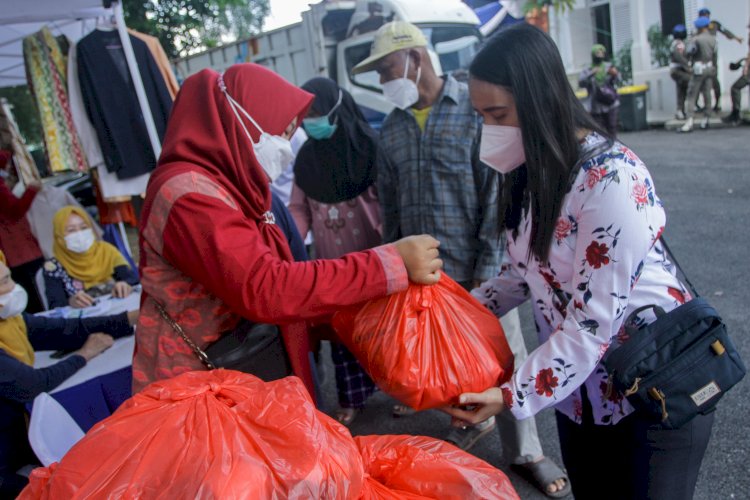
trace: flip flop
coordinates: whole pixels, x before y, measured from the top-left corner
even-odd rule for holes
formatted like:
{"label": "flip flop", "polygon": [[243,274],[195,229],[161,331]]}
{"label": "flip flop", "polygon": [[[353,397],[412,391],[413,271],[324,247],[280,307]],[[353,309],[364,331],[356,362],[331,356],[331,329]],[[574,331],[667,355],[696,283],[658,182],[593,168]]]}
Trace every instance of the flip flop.
{"label": "flip flop", "polygon": [[340,408],[335,411],[334,418],[340,423],[348,427],[354,421],[361,411],[361,409],[357,408]]}
{"label": "flip flop", "polygon": [[[561,498],[571,494],[571,488],[570,481],[566,473],[551,460],[545,456],[541,461],[535,463],[531,462],[523,464],[511,464],[510,468],[517,474],[532,484],[549,497],[554,498]],[[555,492],[548,492],[547,487],[558,479],[565,479],[565,485],[562,489]]]}
{"label": "flip flop", "polygon": [[400,404],[393,404],[392,415],[395,418],[404,417],[414,415],[417,411],[406,405]]}

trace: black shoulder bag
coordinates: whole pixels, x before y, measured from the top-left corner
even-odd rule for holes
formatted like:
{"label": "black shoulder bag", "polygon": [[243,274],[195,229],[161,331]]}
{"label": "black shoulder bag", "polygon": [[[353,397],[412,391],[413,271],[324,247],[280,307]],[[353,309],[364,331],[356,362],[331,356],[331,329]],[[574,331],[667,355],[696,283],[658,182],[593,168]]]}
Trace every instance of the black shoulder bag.
{"label": "black shoulder bag", "polygon": [[253,323],[243,319],[235,329],[221,334],[220,338],[208,346],[205,350],[201,350],[185,333],[181,327],[169,315],[160,303],[156,302],[157,309],[162,317],[188,345],[200,360],[209,370],[220,368],[235,370],[254,375],[267,382],[283,378],[292,374],[291,365],[278,326],[264,323]]}
{"label": "black shoulder bag", "polygon": [[[606,353],[603,362],[609,374],[610,383],[625,396],[637,410],[650,416],[666,428],[679,428],[697,415],[711,413],[724,394],[744,377],[746,370],[742,360],[728,334],[725,324],[712,306],[698,294],[662,238],[662,247],[682,275],[693,294],[693,299],[668,312],[655,305],[644,306],[633,311],[625,321],[624,326],[630,337],[624,344]],[[635,321],[637,314],[652,308],[657,319],[649,324],[636,327]]]}

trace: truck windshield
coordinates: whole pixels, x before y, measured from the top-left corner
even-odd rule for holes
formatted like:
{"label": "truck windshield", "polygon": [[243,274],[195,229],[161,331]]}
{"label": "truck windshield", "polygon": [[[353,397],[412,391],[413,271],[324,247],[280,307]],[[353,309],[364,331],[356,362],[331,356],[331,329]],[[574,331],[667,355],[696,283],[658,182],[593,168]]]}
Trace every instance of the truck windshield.
{"label": "truck windshield", "polygon": [[[472,26],[420,25],[428,41],[428,49],[432,57],[433,65],[438,74],[445,74],[452,73],[460,80],[465,80],[468,68],[479,47],[481,35],[477,28]],[[381,92],[379,76],[375,70],[356,75],[351,75],[351,69],[362,60],[369,56],[371,40],[346,48],[345,55],[347,70],[351,80],[356,85]]]}

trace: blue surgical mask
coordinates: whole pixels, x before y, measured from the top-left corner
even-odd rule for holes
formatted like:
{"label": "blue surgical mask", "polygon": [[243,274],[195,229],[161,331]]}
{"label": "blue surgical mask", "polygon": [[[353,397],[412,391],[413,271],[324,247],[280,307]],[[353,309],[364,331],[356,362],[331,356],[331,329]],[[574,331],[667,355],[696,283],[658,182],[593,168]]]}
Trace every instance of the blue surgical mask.
{"label": "blue surgical mask", "polygon": [[342,100],[342,91],[339,89],[339,97],[337,102],[333,108],[324,116],[307,118],[303,119],[303,127],[308,136],[316,140],[322,140],[329,139],[334,133],[337,127],[336,123],[331,124],[330,117],[332,114],[339,106]]}

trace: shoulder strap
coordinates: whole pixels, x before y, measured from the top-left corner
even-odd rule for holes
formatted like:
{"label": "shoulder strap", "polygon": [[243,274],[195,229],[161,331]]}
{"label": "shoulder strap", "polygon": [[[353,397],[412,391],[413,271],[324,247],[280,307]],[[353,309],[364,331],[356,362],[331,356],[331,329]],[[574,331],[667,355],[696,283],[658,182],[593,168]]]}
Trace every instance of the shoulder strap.
{"label": "shoulder strap", "polygon": [[155,300],[154,299],[155,306],[162,317],[172,328],[188,345],[204,365],[210,370],[212,370],[216,368],[210,360],[205,352],[200,349],[187,335],[181,327],[166,311],[161,303]]}
{"label": "shoulder strap", "polygon": [[687,276],[667,244],[665,238],[661,235],[660,240],[664,249],[666,253],[670,259],[675,265],[684,280],[687,284],[694,297],[699,297],[700,295],[695,288]]}
{"label": "shoulder strap", "polygon": [[[696,298],[700,296],[695,288],[674,256],[667,244],[663,236],[660,236],[660,240],[665,251],[672,263],[673,262],[692,293],[694,298]],[[570,299],[561,289],[553,288],[555,294],[563,307],[567,307]],[[650,305],[645,307],[651,307]]]}

